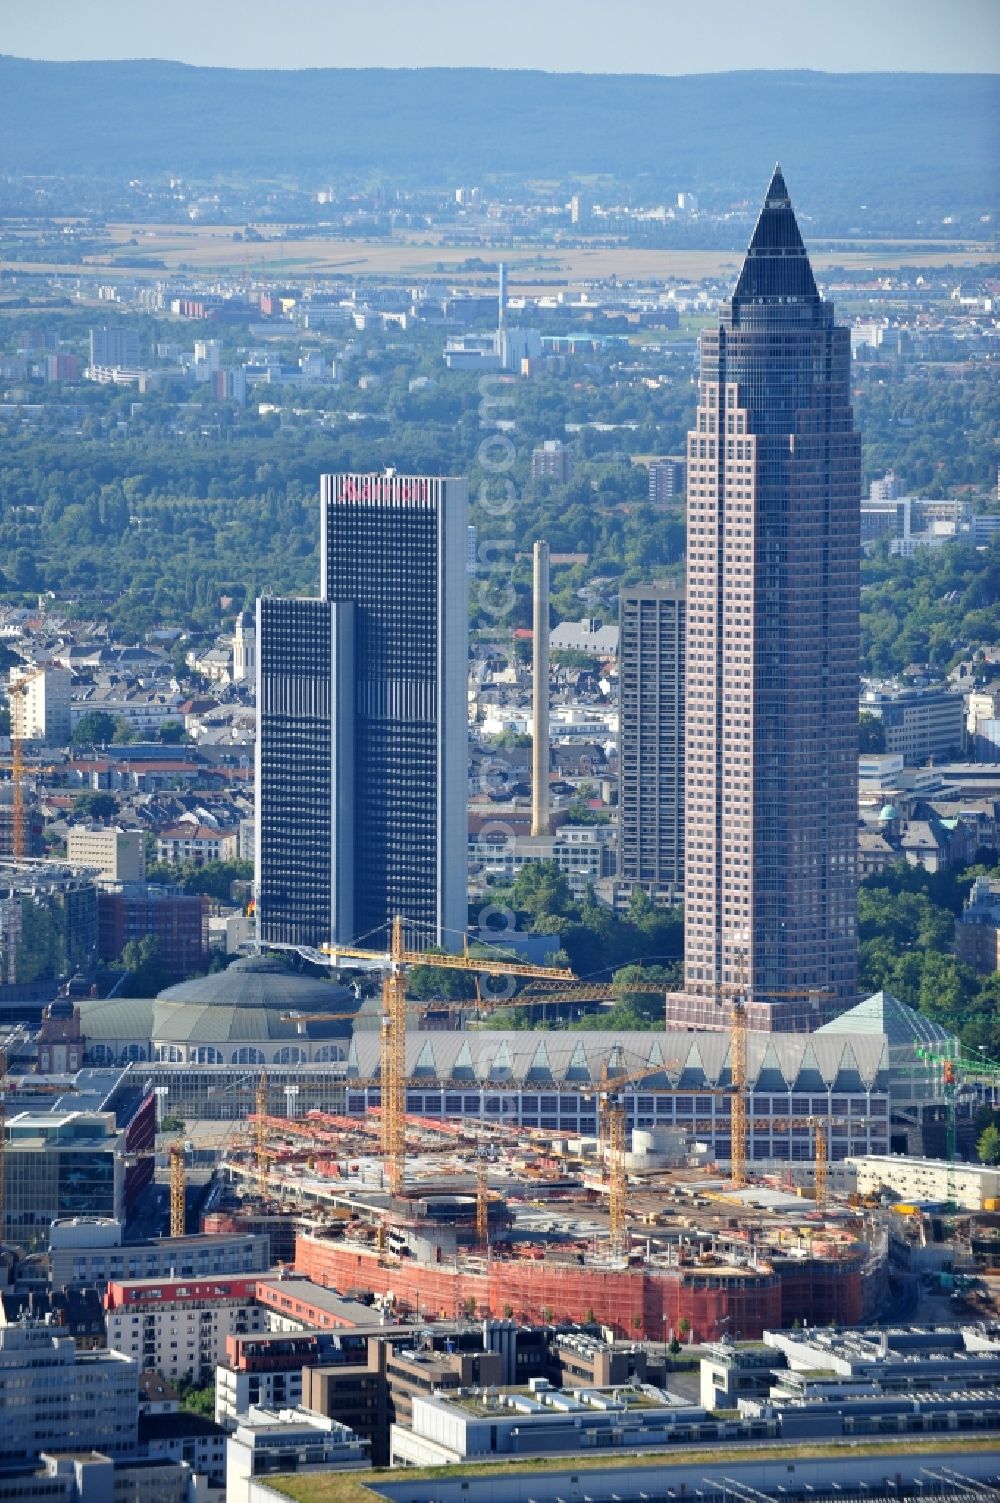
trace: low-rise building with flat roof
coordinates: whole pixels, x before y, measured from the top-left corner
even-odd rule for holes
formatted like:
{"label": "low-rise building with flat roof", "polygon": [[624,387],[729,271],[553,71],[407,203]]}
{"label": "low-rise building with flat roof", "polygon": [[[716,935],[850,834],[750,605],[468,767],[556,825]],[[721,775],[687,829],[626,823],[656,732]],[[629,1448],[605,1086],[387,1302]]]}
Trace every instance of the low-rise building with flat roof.
{"label": "low-rise building with flat roof", "polygon": [[269,1410],[257,1408],[251,1410],[227,1441],[227,1503],[255,1503],[254,1483],[259,1479],[277,1475],[366,1469],[370,1464],[365,1443],[344,1425],[302,1409]]}
{"label": "low-rise building with flat roof", "polygon": [[620,1448],[634,1453],[679,1442],[766,1439],[777,1434],[777,1424],[767,1417],[717,1416],[648,1385],[631,1388],[560,1390],[543,1379],[534,1379],[528,1391],[461,1390],[454,1395],[414,1396],[410,1425],[393,1424],[390,1443],[392,1465],[432,1466],[453,1464],[476,1458],[531,1456],[559,1453],[585,1454]]}
{"label": "low-rise building with flat roof", "polygon": [[976,1211],[991,1210],[1000,1205],[1000,1167],[919,1157],[869,1154],[863,1157],[852,1157],[847,1160],[847,1168],[854,1177],[858,1193],[862,1196],[888,1190],[902,1201],[941,1204],[954,1201],[963,1209]]}
{"label": "low-rise building with flat roof", "polygon": [[49,1232],[50,1281],[56,1288],[78,1285],[105,1287],[109,1282],[130,1279],[160,1279],[173,1274],[180,1278],[204,1278],[265,1272],[271,1265],[269,1239],[266,1234],[239,1232],[162,1238],[125,1244],[123,1223],[113,1219],[76,1217],[54,1221]]}

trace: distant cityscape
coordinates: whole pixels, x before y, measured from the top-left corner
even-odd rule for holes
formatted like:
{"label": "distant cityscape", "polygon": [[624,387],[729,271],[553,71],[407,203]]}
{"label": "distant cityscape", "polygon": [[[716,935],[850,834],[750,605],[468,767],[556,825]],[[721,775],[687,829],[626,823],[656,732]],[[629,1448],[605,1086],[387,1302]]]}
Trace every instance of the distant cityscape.
{"label": "distant cityscape", "polygon": [[0,188],[0,1503],[668,1503],[967,1503],[1000,1497],[1000,478],[997,466],[997,263],[989,182],[973,214],[967,174],[889,234],[880,216],[863,238],[838,178],[822,248],[781,167],[763,164],[752,195],[692,171],[669,194],[649,176],[464,177],[447,188],[391,173],[217,180],[172,171],[118,173],[8,173]]}

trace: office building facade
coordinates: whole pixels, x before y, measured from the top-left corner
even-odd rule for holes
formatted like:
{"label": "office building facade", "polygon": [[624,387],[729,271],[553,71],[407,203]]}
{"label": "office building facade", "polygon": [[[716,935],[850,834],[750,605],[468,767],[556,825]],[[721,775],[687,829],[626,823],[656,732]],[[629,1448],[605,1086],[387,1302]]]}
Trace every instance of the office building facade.
{"label": "office building facade", "polygon": [[668,998],[668,1023],[724,1027],[736,991],[747,997],[751,1026],[765,1030],[806,1028],[850,1001],[856,991],[856,852],[860,447],[850,407],[850,333],[834,324],[834,308],[819,295],[780,169],[775,170],[732,300],[721,307],[719,328],[702,333],[698,418],[688,441],[685,937],[685,990]]}
{"label": "office building facade", "polygon": [[377,945],[397,913],[408,922],[411,943],[455,944],[466,928],[467,644],[467,489],[465,480],[402,476],[389,473],[323,476],[321,492],[321,598],[304,600],[261,599],[258,603],[257,699],[258,705],[256,846],[258,935],[266,943],[308,945],[361,938]]}
{"label": "office building facade", "polygon": [[42,1452],[76,1452],[98,1450],[113,1458],[134,1453],[137,1445],[138,1397],[138,1367],[135,1361],[115,1351],[80,1351],[65,1329],[27,1320],[0,1328],[0,1466],[7,1467],[37,1461]]}
{"label": "office building facade", "polygon": [[623,880],[643,887],[656,901],[678,902],[683,894],[684,854],[684,695],[686,636],[686,599],[684,585],[666,582],[626,588],[620,593],[619,683],[620,701],[620,760],[619,873]]}
{"label": "office building facade", "polygon": [[93,869],[103,878],[116,882],[144,882],[146,873],[145,834],[143,830],[93,824],[71,825],[67,831],[67,861],[72,866]]}

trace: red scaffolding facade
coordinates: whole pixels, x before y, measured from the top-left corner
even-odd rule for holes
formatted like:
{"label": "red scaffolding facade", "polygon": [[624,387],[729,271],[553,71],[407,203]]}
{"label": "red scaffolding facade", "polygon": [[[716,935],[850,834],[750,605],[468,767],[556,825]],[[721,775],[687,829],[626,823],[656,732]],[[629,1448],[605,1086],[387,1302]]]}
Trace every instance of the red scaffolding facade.
{"label": "red scaffolding facade", "polygon": [[[716,1339],[727,1333],[749,1340],[783,1324],[782,1275],[769,1264],[615,1268],[532,1258],[494,1259],[484,1263],[428,1264],[386,1256],[361,1243],[327,1239],[306,1233],[296,1240],[296,1271],[302,1275],[341,1292],[362,1290],[393,1297],[397,1311],[449,1318],[470,1313],[518,1319],[527,1323],[600,1321],[624,1336],[663,1341],[675,1333],[696,1340]],[[804,1308],[799,1319],[812,1318]]]}

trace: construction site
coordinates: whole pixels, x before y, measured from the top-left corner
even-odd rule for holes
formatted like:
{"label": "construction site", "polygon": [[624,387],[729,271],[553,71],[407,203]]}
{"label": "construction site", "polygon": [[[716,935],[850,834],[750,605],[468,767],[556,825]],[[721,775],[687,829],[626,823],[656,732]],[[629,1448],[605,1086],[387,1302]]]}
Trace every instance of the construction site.
{"label": "construction site", "polygon": [[614,1140],[560,1140],[511,1128],[441,1123],[406,1117],[405,1181],[395,1193],[387,1182],[377,1117],[365,1123],[312,1111],[298,1120],[254,1113],[249,1135],[228,1150],[201,1223],[205,1232],[267,1229],[274,1215],[284,1218],[297,1273],[344,1294],[371,1295],[396,1317],[494,1316],[530,1323],[598,1321],[622,1335],[657,1340],[758,1336],[764,1329],[794,1322],[854,1324],[872,1313],[884,1288],[888,1239],[876,1213],[827,1195],[822,1206],[789,1190],[776,1179],[740,1189],[713,1167],[669,1167],[652,1134],[634,1133],[631,1153],[622,1154]]}
{"label": "construction site", "polygon": [[[528,1322],[599,1323],[619,1337],[687,1341],[757,1338],[766,1328],[858,1323],[875,1316],[889,1293],[894,1194],[859,1178],[855,1164],[947,1148],[941,1201],[960,1199],[950,1182],[978,1096],[970,1068],[938,1026],[880,993],[810,1033],[774,1035],[750,1031],[740,997],[729,999],[726,1025],[711,1031],[540,1031],[492,1028],[491,1002],[418,1002],[407,997],[408,974],[426,955],[406,949],[398,923],[387,952],[337,949],[327,959],[344,981],[369,969],[381,985],[374,996],[296,976],[270,957],[248,957],[224,973],[168,989],[157,1000],[84,1001],[79,1019],[91,1058],[98,1047],[176,1134],[160,1170],[169,1176],[171,1233],[267,1232],[274,1261],[344,1295],[375,1301],[390,1318],[484,1316]],[[580,987],[553,968],[465,953],[434,956],[434,966],[518,981],[517,1006],[608,1000],[609,988]],[[8,1235],[18,1236],[26,1214],[8,1206]],[[343,1003],[344,1011],[323,1012],[327,997]],[[12,1085],[7,1105],[13,1119],[18,1095]],[[11,1121],[11,1150],[22,1130]]]}
{"label": "construction site", "polygon": [[[380,1033],[356,1029],[338,1069],[325,1071],[325,1092],[339,1078],[342,1108],[310,1107],[308,1080],[279,1086],[283,1109],[275,1110],[275,1081],[266,1068],[232,1089],[253,1097],[243,1128],[235,1121],[227,1133],[200,1224],[205,1232],[281,1229],[274,1252],[316,1283],[375,1301],[394,1317],[478,1315],[532,1322],[599,1322],[620,1335],[656,1340],[751,1338],[774,1326],[860,1322],[872,1315],[886,1290],[889,1237],[877,1205],[834,1190],[830,1168],[888,1138],[891,1107],[882,1036],[865,1048],[850,1037],[766,1039],[749,1035],[737,1001],[729,1032],[709,1035],[675,1036],[501,1034],[480,1030],[412,1031],[404,981],[410,957],[397,927],[385,965]],[[548,968],[441,956],[443,964],[552,982]],[[184,1160],[178,1147],[171,1161],[175,1233],[184,1229]]]}

